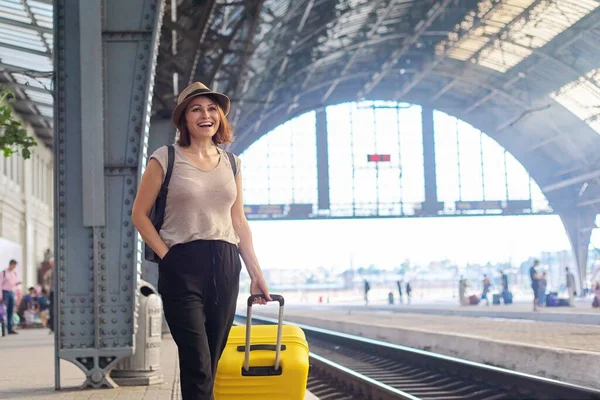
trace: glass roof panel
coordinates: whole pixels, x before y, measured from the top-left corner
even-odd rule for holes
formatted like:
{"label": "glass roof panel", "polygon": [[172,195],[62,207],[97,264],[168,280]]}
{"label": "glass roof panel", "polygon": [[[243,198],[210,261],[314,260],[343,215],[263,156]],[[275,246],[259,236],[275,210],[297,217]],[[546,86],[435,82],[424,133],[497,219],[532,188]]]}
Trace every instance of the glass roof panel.
{"label": "glass roof panel", "polygon": [[25,49],[24,51],[5,48],[0,44],[0,62],[5,65],[11,65],[31,70],[48,72],[53,70],[53,65],[51,60],[47,57],[29,53]]}
{"label": "glass roof panel", "polygon": [[49,4],[45,4],[37,1],[29,0],[28,3],[29,6],[38,26],[52,29],[53,25],[53,6]]}
{"label": "glass roof panel", "polygon": [[53,103],[53,98],[51,94],[49,93],[44,93],[42,92],[25,89],[25,92],[30,99],[36,102],[47,104],[51,106]]}
{"label": "glass roof panel", "polygon": [[591,71],[587,74],[574,81],[567,84],[550,96],[574,114],[583,120],[600,135],[600,68]]}
{"label": "glass roof panel", "polygon": [[[53,69],[52,53],[53,47],[53,6],[46,1],[26,0],[0,0],[0,53],[0,67],[6,71],[2,78],[8,86],[16,90],[17,95],[23,100],[32,102],[30,109],[36,110],[41,116],[52,117],[53,109],[53,100],[52,95],[46,91],[51,89],[52,84],[50,79]],[[38,119],[33,117],[36,125],[40,123]],[[26,120],[32,118],[24,116]]]}
{"label": "glass roof panel", "polygon": [[2,0],[0,3],[0,16],[9,19],[14,20],[31,24],[32,22],[27,13],[24,7],[22,2],[19,0]]}
{"label": "glass roof panel", "polygon": [[[502,72],[506,72],[531,54],[527,49],[540,48],[591,12],[600,5],[599,0],[545,0],[535,4],[535,0],[502,0],[494,2],[485,0],[480,2],[477,14],[467,15],[449,36],[448,40],[442,41],[437,47],[438,54],[447,51],[448,56],[460,60],[466,60],[472,57],[481,65]],[[476,23],[478,19],[478,27],[471,29]]]}
{"label": "glass roof panel", "polygon": [[41,114],[42,115],[48,117],[53,117],[53,108],[51,107],[41,106],[37,106],[37,108]]}
{"label": "glass roof panel", "polygon": [[12,75],[14,79],[15,79],[17,83],[29,86],[47,89],[49,90],[51,87],[51,79],[42,77],[32,77],[25,75],[17,73],[13,73]]}

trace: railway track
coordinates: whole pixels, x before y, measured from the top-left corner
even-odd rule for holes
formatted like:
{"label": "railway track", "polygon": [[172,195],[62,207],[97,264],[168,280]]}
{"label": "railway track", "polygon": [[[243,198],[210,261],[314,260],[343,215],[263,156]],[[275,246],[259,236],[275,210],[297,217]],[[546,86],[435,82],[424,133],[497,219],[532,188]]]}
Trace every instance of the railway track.
{"label": "railway track", "polygon": [[[315,396],[329,400],[386,400],[390,399],[455,400],[461,399],[480,400],[571,399],[600,399],[600,390],[592,389],[442,355],[360,337],[299,324],[304,331],[308,340],[311,354],[308,388]],[[275,319],[253,316],[253,324],[268,324],[277,323]],[[239,314],[235,319],[240,323],[245,323],[246,317]]]}

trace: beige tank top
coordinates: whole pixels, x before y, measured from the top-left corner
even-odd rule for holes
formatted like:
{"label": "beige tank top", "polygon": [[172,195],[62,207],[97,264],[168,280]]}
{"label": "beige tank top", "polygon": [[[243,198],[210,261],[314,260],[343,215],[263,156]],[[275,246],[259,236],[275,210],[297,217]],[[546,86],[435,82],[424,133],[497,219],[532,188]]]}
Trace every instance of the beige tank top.
{"label": "beige tank top", "polygon": [[[221,240],[237,245],[240,239],[233,228],[231,216],[231,209],[237,197],[237,188],[228,155],[222,149],[218,149],[221,156],[217,165],[212,171],[204,171],[193,165],[184,155],[178,145],[174,143],[175,151],[174,166],[169,186],[165,211],[165,218],[159,234],[162,239],[169,248],[176,244],[189,242],[197,239],[212,240]],[[156,159],[163,168],[163,180],[167,169],[168,161],[168,149],[166,145],[155,151],[150,157]],[[236,155],[237,175],[241,167],[241,161]]]}

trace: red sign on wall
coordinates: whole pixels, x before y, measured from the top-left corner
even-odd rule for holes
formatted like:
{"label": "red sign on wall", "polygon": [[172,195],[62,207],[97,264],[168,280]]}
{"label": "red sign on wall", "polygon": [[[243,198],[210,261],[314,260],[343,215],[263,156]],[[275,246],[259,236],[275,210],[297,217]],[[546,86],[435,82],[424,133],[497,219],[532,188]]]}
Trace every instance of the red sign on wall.
{"label": "red sign on wall", "polygon": [[391,158],[390,154],[369,154],[368,157],[368,162],[390,162]]}

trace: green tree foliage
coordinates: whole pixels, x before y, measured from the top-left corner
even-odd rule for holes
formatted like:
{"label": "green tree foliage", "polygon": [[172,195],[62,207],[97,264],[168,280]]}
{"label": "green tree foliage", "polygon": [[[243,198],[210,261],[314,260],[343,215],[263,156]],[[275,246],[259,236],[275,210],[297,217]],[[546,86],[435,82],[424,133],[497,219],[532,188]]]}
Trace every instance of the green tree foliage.
{"label": "green tree foliage", "polygon": [[16,152],[20,152],[24,159],[29,159],[31,155],[30,148],[38,144],[33,137],[28,135],[27,130],[23,128],[22,123],[14,118],[12,108],[9,103],[14,100],[14,95],[9,89],[3,89],[0,93],[0,149],[3,153],[4,157],[9,157]]}

